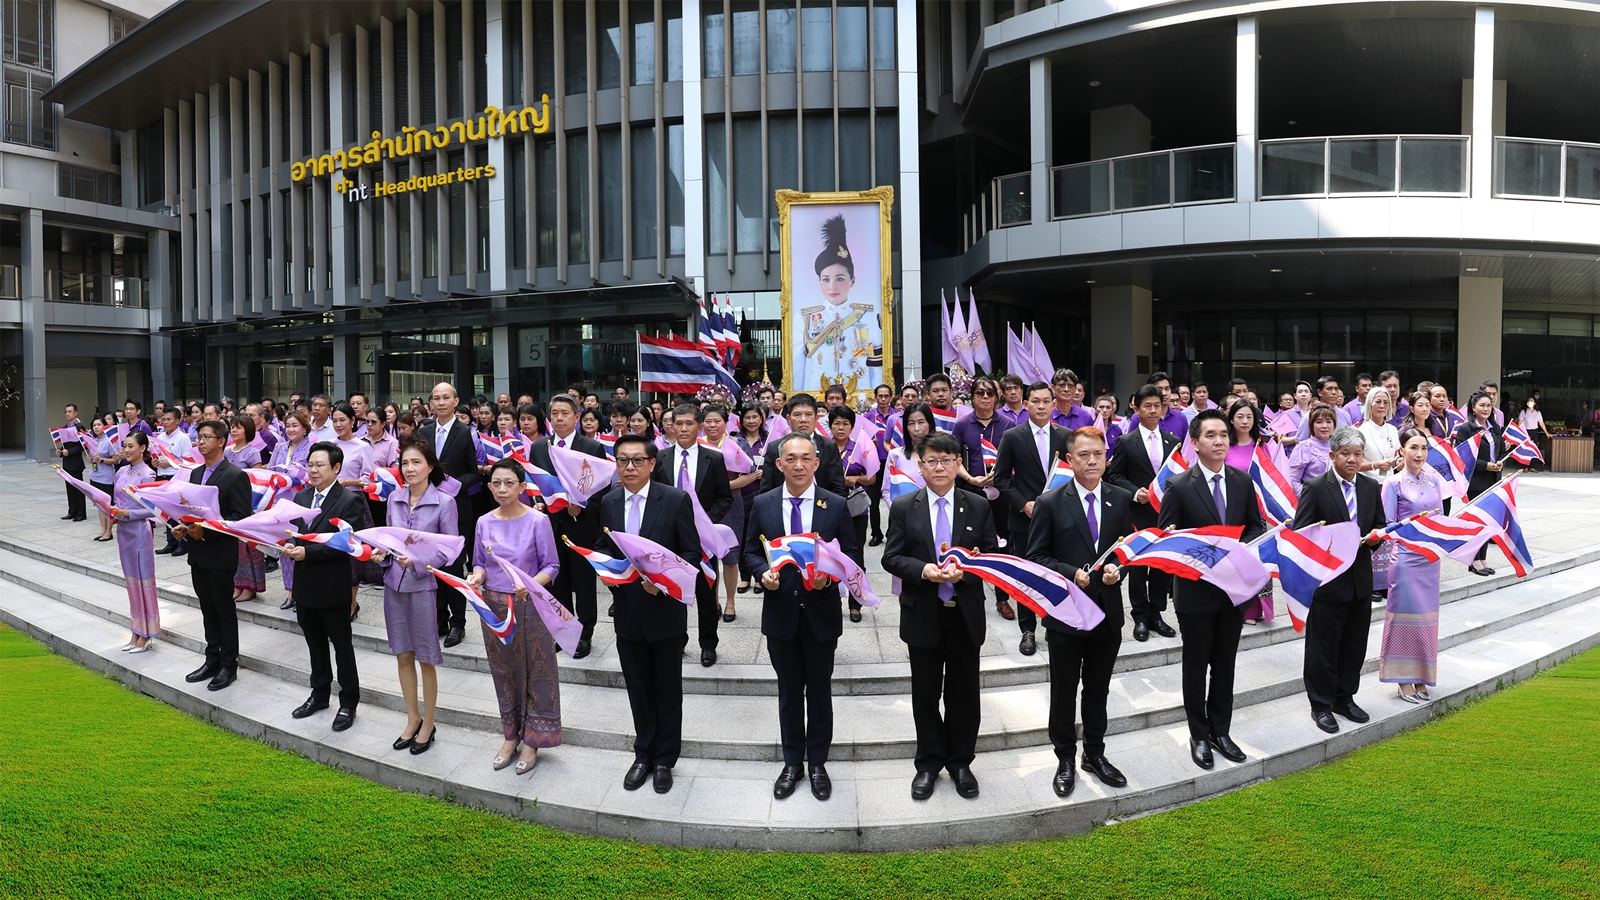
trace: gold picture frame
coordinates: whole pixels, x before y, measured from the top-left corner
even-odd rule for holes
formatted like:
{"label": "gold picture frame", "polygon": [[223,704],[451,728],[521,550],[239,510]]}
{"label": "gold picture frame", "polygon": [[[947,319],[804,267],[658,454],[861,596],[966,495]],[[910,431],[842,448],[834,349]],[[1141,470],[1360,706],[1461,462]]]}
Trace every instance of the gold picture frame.
{"label": "gold picture frame", "polygon": [[[880,186],[864,191],[828,192],[802,192],[786,189],[777,190],[774,194],[780,228],[780,307],[782,334],[783,384],[778,386],[789,396],[799,391],[816,392],[818,399],[832,381],[823,373],[818,385],[798,384],[795,378],[799,361],[795,355],[793,305],[795,287],[793,283],[794,235],[792,231],[791,208],[796,206],[876,204],[878,208],[879,321],[882,343],[880,369],[883,383],[894,387],[892,252],[891,222],[894,193],[893,186]],[[848,398],[853,398],[862,392],[870,392],[875,385],[858,384],[858,375],[844,381]],[[802,240],[814,238],[812,234],[798,235]],[[869,355],[868,369],[872,368]]]}

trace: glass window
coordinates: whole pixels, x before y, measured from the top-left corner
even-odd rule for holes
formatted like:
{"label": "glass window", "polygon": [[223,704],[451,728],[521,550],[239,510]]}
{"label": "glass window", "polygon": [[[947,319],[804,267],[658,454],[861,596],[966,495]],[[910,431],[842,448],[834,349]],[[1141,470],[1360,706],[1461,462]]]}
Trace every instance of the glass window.
{"label": "glass window", "polygon": [[621,84],[620,53],[622,38],[619,19],[620,9],[617,3],[608,1],[596,4],[597,52],[597,88],[601,90],[619,88]]}
{"label": "glass window", "polygon": [[1456,357],[1456,316],[1452,314],[1416,314],[1411,317],[1411,333],[1412,337],[1411,356],[1412,361],[1431,360],[1445,362],[1453,361]]}
{"label": "glass window", "polygon": [[708,253],[715,254],[726,253],[728,249],[727,220],[727,176],[724,122],[721,118],[707,121],[705,126],[707,201]]}
{"label": "glass window", "polygon": [[631,83],[636,85],[653,84],[655,80],[655,56],[656,50],[654,12],[654,3],[650,0],[630,0],[629,19],[632,36]]}
{"label": "glass window", "polygon": [[866,0],[838,0],[836,30],[838,42],[838,68],[842,71],[865,71],[868,67],[868,13]]}
{"label": "glass window", "polygon": [[657,255],[656,159],[655,130],[652,125],[634,126],[631,132],[631,175],[633,250],[633,258],[649,258]]}
{"label": "glass window", "polygon": [[795,71],[796,58],[795,35],[795,13],[794,0],[768,0],[766,16],[767,63],[768,73],[791,73]]}
{"label": "glass window", "polygon": [[839,117],[839,137],[838,146],[839,168],[839,189],[846,191],[866,190],[872,186],[872,145],[869,119],[866,113],[841,113]]}
{"label": "glass window", "polygon": [[896,54],[895,12],[892,0],[874,0],[872,11],[872,19],[873,67],[878,70],[895,70]]}
{"label": "glass window", "polygon": [[565,93],[570,95],[587,93],[587,48],[585,6],[583,0],[564,0],[563,21]]}
{"label": "glass window", "polygon": [[734,182],[736,247],[739,252],[760,252],[764,247],[764,221],[765,213],[762,189],[762,149],[760,120],[756,118],[743,118],[734,120]]}
{"label": "glass window", "polygon": [[[429,278],[438,276],[439,242],[439,199],[442,192],[438,188],[422,192],[423,277]],[[435,175],[439,172],[437,158],[431,155],[421,157],[421,175]],[[308,221],[306,230],[308,241],[315,232],[313,226]],[[312,204],[307,204],[307,213],[309,218]],[[311,258],[308,252],[307,259]]]}
{"label": "glass window", "polygon": [[[1345,316],[1324,315],[1321,324],[1321,352],[1324,360],[1358,360],[1363,358],[1365,325],[1362,315]],[[1353,385],[1341,384],[1350,395],[1354,396]]]}
{"label": "glass window", "polygon": [[[515,268],[527,268],[527,155],[522,141],[507,141],[507,156],[511,176],[510,197],[512,208],[512,263]],[[516,9],[517,5],[513,4],[511,8]]]}
{"label": "glass window", "polygon": [[725,73],[724,55],[725,49],[725,41],[722,5],[718,3],[706,5],[703,47],[703,78],[716,78],[723,77]]}
{"label": "glass window", "polygon": [[[470,185],[476,185],[476,181],[472,182],[456,179],[448,186],[450,243],[450,275],[463,274],[467,271],[466,217],[467,213],[467,193]],[[454,151],[447,155],[449,171],[454,171],[465,166],[464,151]]]}
{"label": "glass window", "polygon": [[804,191],[835,191],[834,165],[833,116],[830,112],[806,113],[803,122],[804,160]]}
{"label": "glass window", "polygon": [[538,3],[533,5],[533,24],[534,46],[533,50],[534,82],[534,97],[528,99],[530,103],[543,95],[555,96],[556,90],[554,66],[555,60],[555,38],[553,21],[553,8],[551,4]]}
{"label": "glass window", "polygon": [[665,63],[666,69],[665,82],[682,81],[682,5],[680,0],[668,0],[662,3],[666,29]]}
{"label": "glass window", "polygon": [[0,23],[0,32],[4,32],[4,60],[8,62],[53,72],[54,12],[55,0],[8,0],[3,5],[4,21]]}
{"label": "glass window", "polygon": [[557,170],[556,142],[554,137],[535,140],[535,224],[537,235],[537,265],[554,267],[557,257],[559,185]]}
{"label": "glass window", "polygon": [[[896,114],[879,112],[876,118],[876,166],[874,186],[887,185],[895,188],[897,206],[902,199],[898,193],[899,134]],[[891,220],[892,248],[900,248],[900,215],[894,215]]]}
{"label": "glass window", "polygon": [[665,186],[666,208],[666,219],[668,231],[668,256],[682,256],[685,252],[685,171],[683,125],[679,123],[666,124],[667,136],[664,156],[667,168]]}
{"label": "glass window", "polygon": [[833,30],[830,0],[803,0],[801,16],[802,66],[804,71],[831,71],[833,66],[832,49]]}
{"label": "glass window", "polygon": [[[769,114],[767,147],[769,180],[772,192],[782,189],[798,190],[800,186],[798,175],[798,155],[796,122],[794,114]],[[780,247],[780,232],[776,201],[770,193],[768,199],[768,217],[769,247]]]}
{"label": "glass window", "polygon": [[737,0],[732,5],[733,75],[760,75],[760,15],[759,4],[753,0]]}
{"label": "glass window", "polygon": [[56,150],[56,105],[42,101],[42,95],[53,85],[53,78],[39,71],[7,65],[4,70],[4,89],[5,141],[47,150]]}
{"label": "glass window", "polygon": [[139,206],[165,202],[164,167],[164,122],[158,121],[138,130],[138,162]]}
{"label": "glass window", "polygon": [[567,234],[569,262],[574,264],[588,262],[588,238],[590,231],[588,194],[589,188],[588,152],[587,135],[578,134],[567,137],[567,175],[566,194],[568,223]]}
{"label": "glass window", "polygon": [[599,151],[598,160],[600,216],[600,248],[602,260],[620,260],[623,256],[623,239],[625,224],[623,217],[623,202],[622,141],[620,129],[608,129],[598,132]]}
{"label": "glass window", "polygon": [[1503,334],[1532,334],[1541,335],[1548,334],[1549,320],[1544,314],[1504,314],[1503,319]]}
{"label": "glass window", "polygon": [[1549,335],[1589,337],[1592,329],[1592,319],[1588,316],[1579,317],[1552,315],[1549,320]]}

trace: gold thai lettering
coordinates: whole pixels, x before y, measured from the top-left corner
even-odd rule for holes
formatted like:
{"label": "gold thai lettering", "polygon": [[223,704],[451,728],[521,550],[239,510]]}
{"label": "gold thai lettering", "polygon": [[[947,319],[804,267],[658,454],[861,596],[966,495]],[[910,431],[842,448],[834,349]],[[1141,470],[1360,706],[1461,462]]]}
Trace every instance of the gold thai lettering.
{"label": "gold thai lettering", "polygon": [[[428,129],[403,126],[399,133],[386,137],[378,130],[372,130],[370,142],[291,162],[291,178],[296,184],[309,178],[329,175],[338,170],[357,169],[426,152],[441,150],[457,143],[466,144],[518,134],[545,134],[552,130],[548,95],[541,95],[538,104],[502,111],[495,105],[485,106],[482,115]],[[458,175],[457,180],[492,176],[492,167],[479,166],[472,169],[458,169],[458,173],[477,172],[473,175]],[[392,186],[411,184],[410,190],[417,190],[417,178],[389,184]],[[451,183],[448,178],[438,184]]]}

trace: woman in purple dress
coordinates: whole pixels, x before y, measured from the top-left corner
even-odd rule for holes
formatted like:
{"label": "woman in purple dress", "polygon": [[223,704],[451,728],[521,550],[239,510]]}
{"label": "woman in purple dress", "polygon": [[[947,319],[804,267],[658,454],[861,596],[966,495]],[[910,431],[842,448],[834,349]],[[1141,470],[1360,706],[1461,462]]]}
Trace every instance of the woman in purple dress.
{"label": "woman in purple dress", "polygon": [[[1260,420],[1253,405],[1245,398],[1234,399],[1227,411],[1230,428],[1230,447],[1225,460],[1225,464],[1248,473],[1257,448],[1261,441]],[[1261,591],[1241,608],[1246,623],[1254,625],[1273,621],[1275,614],[1273,603],[1273,587],[1270,581]]]}
{"label": "woman in purple dress", "polygon": [[[310,430],[310,417],[304,409],[290,409],[285,417],[283,425],[285,438],[276,444],[270,457],[268,468],[289,475],[297,480],[304,480],[307,457],[311,444],[308,438]],[[285,556],[279,561],[286,597],[280,608],[286,610],[294,609],[293,592],[293,561]]]}
{"label": "woman in purple dress", "polygon": [[[266,589],[265,553],[243,541],[238,541],[238,561],[234,577],[234,589],[233,598],[236,603],[253,600]],[[224,458],[242,470],[262,466],[261,452],[253,445],[255,437],[255,423],[252,417],[245,415],[238,415],[229,422],[229,430],[231,441],[224,449]]]}
{"label": "woman in purple dress", "polygon": [[[732,500],[729,510],[719,524],[727,525],[740,540],[722,559],[723,571],[721,581],[727,597],[722,620],[731,624],[737,618],[734,606],[738,566],[743,536],[745,509],[743,489],[751,480],[759,478],[759,468],[753,473],[737,472],[733,463],[728,461],[728,471]],[[738,447],[737,439],[727,434],[728,414],[726,407],[712,402],[703,409],[704,444],[723,453],[726,442],[733,442]]]}
{"label": "woman in purple dress", "polygon": [[[388,433],[383,415],[378,410],[368,410],[364,418],[365,432],[362,437],[362,442],[368,445],[372,468],[389,468],[398,466],[400,449],[398,439]],[[368,506],[375,525],[380,526],[387,524],[385,503],[373,498],[368,498]]]}
{"label": "woman in purple dress", "polygon": [[[328,419],[336,434],[334,442],[345,455],[339,474],[339,483],[346,488],[358,492],[363,491],[364,485],[373,468],[373,446],[355,436],[357,420],[353,407],[347,402],[341,401],[334,404]],[[360,609],[357,599],[359,584],[383,584],[382,570],[374,560],[353,563],[352,568],[351,601],[350,620],[354,621]],[[349,524],[355,531],[375,526],[369,505],[362,504],[362,522]]]}
{"label": "woman in purple dress", "polygon": [[555,641],[525,591],[518,587],[494,560],[504,560],[541,585],[551,584],[559,570],[553,533],[547,516],[522,503],[525,482],[521,464],[505,458],[490,469],[490,491],[497,507],[478,520],[473,554],[474,568],[467,581],[482,590],[484,602],[497,617],[504,619],[509,604],[515,602],[517,626],[509,644],[503,643],[483,624],[485,651],[501,714],[505,741],[494,759],[493,767],[498,770],[510,764],[520,740],[522,747],[516,758],[515,774],[526,774],[536,765],[537,749],[557,746],[562,742],[559,686]]}
{"label": "woman in purple dress", "polygon": [[[851,515],[857,547],[865,547],[868,516],[867,490],[874,479],[867,477],[865,468],[861,463],[851,460],[857,444],[851,438],[857,419],[855,411],[840,403],[828,411],[829,420],[828,427],[845,469],[845,477],[847,508]],[[849,618],[852,623],[862,622],[861,606],[852,593],[847,597]]]}
{"label": "woman in purple dress", "polygon": [[1289,458],[1289,471],[1286,473],[1297,496],[1301,493],[1303,484],[1321,475],[1329,468],[1330,460],[1329,440],[1337,425],[1337,416],[1332,406],[1318,402],[1307,414],[1310,436],[1296,444]]}
{"label": "woman in purple dress", "polygon": [[[1441,563],[1402,546],[1397,548],[1388,569],[1388,590],[1379,665],[1380,682],[1398,683],[1400,699],[1413,703],[1430,700],[1426,687],[1436,684]],[[1393,523],[1413,515],[1439,509],[1446,490],[1442,477],[1427,464],[1429,448],[1428,433],[1411,427],[1402,434],[1403,467],[1384,482],[1382,497],[1387,521]]]}
{"label": "woman in purple dress", "polygon": [[[437,580],[427,568],[450,562],[444,558],[427,559],[422,552],[415,556],[386,554],[384,577],[384,617],[390,649],[396,656],[407,715],[406,731],[392,744],[396,750],[408,749],[414,755],[426,752],[434,741],[438,684],[436,668],[443,661],[436,617]],[[459,533],[455,500],[438,488],[445,477],[429,441],[407,440],[400,453],[399,467],[406,489],[395,491],[387,500],[386,520],[389,526],[454,537]],[[422,703],[419,711],[418,670],[420,663]]]}
{"label": "woman in purple dress", "polygon": [[[92,441],[85,444],[85,458],[92,466],[88,479],[92,486],[114,497],[116,464],[122,457],[122,447],[116,444],[108,434],[103,420],[94,420],[90,423],[93,429]],[[92,540],[105,543],[114,539],[112,529],[114,522],[102,513],[98,513],[102,533]]]}
{"label": "woman in purple dress", "polygon": [[122,457],[128,464],[115,472],[112,495],[116,537],[130,605],[130,641],[121,649],[130,652],[147,652],[152,639],[160,633],[160,625],[151,521],[154,514],[138,504],[128,503],[125,488],[155,480],[155,473],[148,462],[149,437],[141,431],[132,431],[122,444]]}

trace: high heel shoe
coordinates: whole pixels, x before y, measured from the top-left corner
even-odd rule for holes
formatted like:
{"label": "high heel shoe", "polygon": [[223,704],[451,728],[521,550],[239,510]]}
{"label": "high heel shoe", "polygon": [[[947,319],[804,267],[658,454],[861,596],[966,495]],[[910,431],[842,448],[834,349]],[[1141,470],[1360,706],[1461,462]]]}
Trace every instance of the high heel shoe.
{"label": "high heel shoe", "polygon": [[536,754],[533,759],[529,760],[518,759],[514,768],[514,774],[521,776],[531,771],[536,767],[538,759]]}
{"label": "high heel shoe", "polygon": [[1413,704],[1418,704],[1420,701],[1416,692],[1410,693],[1404,692],[1403,690],[1398,693],[1400,699],[1405,702]]}
{"label": "high heel shoe", "polygon": [[494,770],[499,771],[509,766],[515,761],[518,748],[514,745],[507,755],[499,756],[495,757],[492,765]]}
{"label": "high heel shoe", "polygon": [[132,654],[148,652],[152,649],[153,639],[149,639],[142,645],[132,646],[128,652]]}
{"label": "high heel shoe", "polygon": [[747,582],[740,582],[737,586],[736,593],[743,594],[750,592],[750,584]]}
{"label": "high heel shoe", "polygon": [[414,740],[411,745],[409,751],[411,755],[421,755],[429,750],[437,737],[437,725],[435,723],[426,742]]}
{"label": "high heel shoe", "polygon": [[1431,702],[1431,697],[1426,688],[1420,688],[1415,695],[1420,701],[1427,702]]}
{"label": "high heel shoe", "polygon": [[407,749],[414,745],[416,734],[420,731],[421,723],[419,722],[417,729],[413,731],[410,737],[403,735],[395,740],[392,745],[394,750],[398,751]]}
{"label": "high heel shoe", "polygon": [[722,621],[725,623],[733,623],[736,619],[736,611],[730,609],[725,611],[722,617]]}

